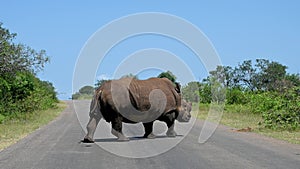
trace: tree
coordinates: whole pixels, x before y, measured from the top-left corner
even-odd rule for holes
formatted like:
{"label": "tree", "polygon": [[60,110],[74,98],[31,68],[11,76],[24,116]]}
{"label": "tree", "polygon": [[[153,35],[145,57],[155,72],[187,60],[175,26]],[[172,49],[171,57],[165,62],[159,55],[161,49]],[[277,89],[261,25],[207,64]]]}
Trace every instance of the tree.
{"label": "tree", "polygon": [[234,86],[233,77],[233,69],[229,66],[219,66],[221,65],[217,66],[216,70],[210,71],[210,76],[211,76],[217,79],[223,86],[232,87]]}
{"label": "tree", "polygon": [[80,90],[79,88],[79,93],[82,94],[93,95],[94,93],[94,88],[91,86],[86,86],[82,87]]}
{"label": "tree", "polygon": [[175,84],[177,78],[176,77],[171,71],[166,71],[168,72],[163,72],[158,75],[157,77],[160,78],[167,78]]}
{"label": "tree", "polygon": [[202,85],[198,82],[194,81],[193,82],[189,82],[187,85],[183,86],[182,91],[182,95],[184,99],[190,102],[199,102],[200,96],[200,85]]}
{"label": "tree", "polygon": [[[227,84],[231,84],[230,87],[253,91],[280,91],[285,88],[290,88],[292,83],[297,84],[297,80],[296,80],[295,76],[288,76],[286,72],[287,66],[281,64],[277,62],[271,61],[264,59],[257,59],[254,65],[251,60],[244,61],[236,67],[235,67],[231,73],[228,77],[233,79]],[[226,75],[226,70],[225,73]]]}
{"label": "tree", "polygon": [[80,97],[81,96],[79,92],[74,93],[76,94],[72,94],[72,100],[78,100]]}
{"label": "tree", "polygon": [[211,103],[212,99],[212,95],[211,86],[208,82],[207,84],[207,81],[203,81],[205,82],[201,83],[199,92],[200,98],[200,102],[203,103]]}
{"label": "tree", "polygon": [[102,79],[101,80],[97,80],[96,85],[95,83],[95,88],[98,88],[99,87],[104,83],[108,81],[109,81],[111,80]]}
{"label": "tree", "polygon": [[256,87],[254,83],[256,70],[253,66],[251,60],[245,60],[247,61],[243,61],[243,63],[238,65],[239,66],[234,68],[232,77],[233,79],[234,87],[242,88],[251,90],[251,91],[255,90]]}
{"label": "tree", "polygon": [[258,59],[257,58],[255,67],[256,66],[258,71],[254,77],[254,79],[253,83],[258,90],[271,91],[276,91],[278,86],[279,85],[281,85],[286,82],[283,81],[284,77],[285,79],[287,66],[285,66],[277,62],[272,61],[271,63],[270,61],[263,59]]}
{"label": "tree", "polygon": [[287,74],[285,78],[287,80],[291,82],[293,86],[300,87],[300,74]]}
{"label": "tree", "polygon": [[94,92],[94,88],[91,86],[85,86],[81,88],[80,87],[79,92],[77,92],[74,94],[72,94],[72,98],[73,100],[84,99],[89,99],[93,96]]}
{"label": "tree", "polygon": [[44,69],[45,64],[49,62],[50,61],[48,56],[46,56],[46,52],[45,50],[37,51],[23,44],[17,44],[13,43],[14,38],[15,40],[16,34],[14,33],[10,33],[8,29],[2,27],[2,23],[0,23],[0,75],[2,76],[7,75],[9,76],[14,75],[18,72],[21,72],[28,71],[34,74]]}

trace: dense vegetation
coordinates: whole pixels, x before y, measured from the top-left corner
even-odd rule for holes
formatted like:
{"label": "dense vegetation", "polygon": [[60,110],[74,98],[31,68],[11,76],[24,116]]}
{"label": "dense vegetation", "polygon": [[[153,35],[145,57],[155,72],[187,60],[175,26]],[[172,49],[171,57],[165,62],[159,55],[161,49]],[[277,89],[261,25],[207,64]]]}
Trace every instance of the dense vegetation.
{"label": "dense vegetation", "polygon": [[[300,126],[300,78],[299,74],[288,74],[286,71],[287,67],[277,62],[261,59],[257,59],[254,64],[250,59],[245,61],[233,68],[229,66],[218,66],[215,71],[211,71],[209,76],[201,82],[191,82],[182,88],[184,98],[190,101],[198,101],[199,98],[201,103],[209,103],[214,100],[212,92],[216,89],[225,89],[226,97],[220,95],[216,98],[225,102],[227,111],[234,111],[238,113],[251,113],[260,114],[264,120],[258,123],[260,123],[262,127],[274,129],[287,130],[299,130]],[[224,88],[220,88],[221,85]]]}
{"label": "dense vegetation", "polygon": [[13,118],[25,118],[31,115],[32,112],[38,110],[46,109],[54,106],[57,101],[56,92],[51,82],[39,80],[36,75],[38,72],[43,70],[45,64],[49,62],[49,58],[44,50],[37,51],[23,44],[17,44],[13,42],[17,34],[10,33],[8,29],[4,28],[0,22],[0,123]]}

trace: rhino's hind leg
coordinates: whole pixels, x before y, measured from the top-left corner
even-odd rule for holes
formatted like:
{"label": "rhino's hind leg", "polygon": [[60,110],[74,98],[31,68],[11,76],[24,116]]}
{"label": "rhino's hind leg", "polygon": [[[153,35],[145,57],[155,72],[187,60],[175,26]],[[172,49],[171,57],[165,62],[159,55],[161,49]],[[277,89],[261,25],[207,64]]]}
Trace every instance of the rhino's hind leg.
{"label": "rhino's hind leg", "polygon": [[122,132],[122,119],[118,118],[117,118],[111,122],[112,124],[112,128],[111,133],[118,138],[118,141],[129,141],[129,138],[125,136]]}
{"label": "rhino's hind leg", "polygon": [[102,116],[91,116],[88,123],[86,129],[87,127],[87,133],[85,137],[84,138],[83,142],[88,143],[93,143],[94,141],[94,139],[93,139],[96,128],[98,124],[101,119]]}
{"label": "rhino's hind leg", "polygon": [[118,141],[129,141],[129,138],[125,136],[120,132],[115,130],[115,129],[112,128],[111,132],[114,136],[118,137]]}
{"label": "rhino's hind leg", "polygon": [[145,132],[144,136],[142,137],[152,139],[156,137],[153,133],[153,122],[148,122],[150,123],[143,123],[144,128]]}

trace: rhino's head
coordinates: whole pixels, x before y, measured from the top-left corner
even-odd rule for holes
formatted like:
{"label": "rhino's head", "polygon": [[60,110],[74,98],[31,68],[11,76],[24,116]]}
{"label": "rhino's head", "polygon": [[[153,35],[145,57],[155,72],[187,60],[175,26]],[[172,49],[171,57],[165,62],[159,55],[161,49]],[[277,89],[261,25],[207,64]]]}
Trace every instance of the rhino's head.
{"label": "rhino's head", "polygon": [[181,106],[179,110],[179,113],[177,119],[180,122],[189,122],[190,118],[191,118],[191,114],[190,114],[192,107],[192,103],[189,103],[184,100],[181,101]]}

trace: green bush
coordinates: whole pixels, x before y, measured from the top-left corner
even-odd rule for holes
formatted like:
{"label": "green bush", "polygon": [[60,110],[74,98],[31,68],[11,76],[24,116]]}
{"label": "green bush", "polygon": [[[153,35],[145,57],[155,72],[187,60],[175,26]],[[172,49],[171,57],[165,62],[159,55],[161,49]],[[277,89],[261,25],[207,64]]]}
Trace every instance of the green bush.
{"label": "green bush", "polygon": [[200,99],[200,103],[206,103],[204,104],[211,103],[212,99],[212,91],[211,91],[212,89],[210,84],[202,84],[200,87],[199,91]]}
{"label": "green bush", "polygon": [[253,93],[248,95],[249,99],[249,103],[251,111],[251,112],[259,114],[261,114],[270,110],[274,108],[275,105],[276,107],[277,102],[276,97],[275,97],[270,94],[266,92],[264,93]]}
{"label": "green bush", "polygon": [[296,112],[290,112],[286,110],[282,109],[284,110],[271,110],[267,112],[264,112],[262,118],[263,116],[263,123],[264,127],[274,129],[281,129],[286,130],[284,129],[291,130],[296,130],[299,126],[299,114],[298,116]]}
{"label": "green bush", "polygon": [[5,119],[18,118],[25,117],[32,112],[38,110],[46,109],[54,106],[57,101],[55,89],[52,84],[48,82],[42,81],[37,78],[31,73],[27,72],[22,72],[24,73],[19,72],[15,77],[6,77],[6,79],[0,77],[0,94],[1,98],[0,105],[0,122],[7,120]]}
{"label": "green bush", "polygon": [[6,119],[4,115],[0,114],[0,123],[3,123],[5,120]]}
{"label": "green bush", "polygon": [[229,104],[243,104],[241,105],[248,103],[249,99],[248,101],[247,94],[249,94],[245,92],[238,88],[235,88],[231,89],[227,89],[226,94],[226,103]]}
{"label": "green bush", "polygon": [[270,92],[266,91],[252,91],[244,92],[238,89],[227,89],[227,93],[226,100],[227,103],[225,109],[227,111],[239,113],[251,113],[258,114],[262,116],[262,121],[258,123],[263,127],[275,130],[296,130],[300,129],[300,87],[293,87],[281,92],[274,91]]}
{"label": "green bush", "polygon": [[251,96],[251,100],[249,104],[252,113],[258,113],[262,114],[263,120],[260,124],[267,128],[273,129],[294,130],[298,129],[300,126],[300,103],[299,88],[295,87],[288,90],[283,93],[271,92],[266,92],[258,94],[254,94]]}

